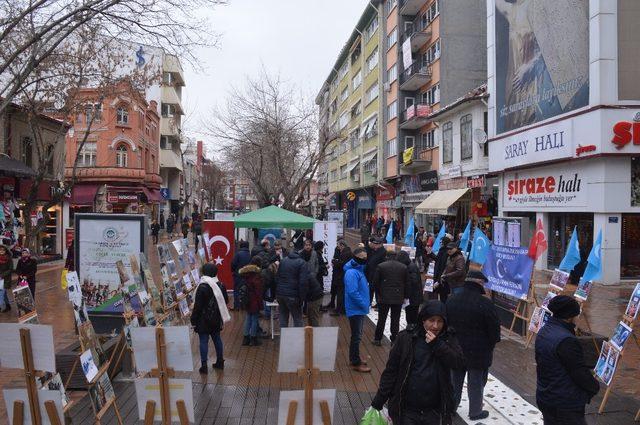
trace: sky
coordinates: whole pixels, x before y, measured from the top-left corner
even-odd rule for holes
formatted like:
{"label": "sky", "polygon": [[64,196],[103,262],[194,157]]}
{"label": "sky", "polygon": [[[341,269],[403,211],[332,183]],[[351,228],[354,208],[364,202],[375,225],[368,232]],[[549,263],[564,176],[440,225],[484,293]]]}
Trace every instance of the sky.
{"label": "sky", "polygon": [[221,35],[216,48],[203,48],[197,52],[205,70],[196,71],[184,63],[186,86],[183,90],[183,106],[186,111],[184,130],[187,136],[203,140],[209,147],[209,154],[215,154],[215,146],[212,140],[202,133],[201,121],[211,114],[217,104],[223,106],[230,87],[241,87],[247,76],[253,77],[259,75],[263,67],[271,74],[277,74],[304,93],[315,97],[334,64],[340,51],[355,27],[369,0],[228,0],[228,4],[218,6],[208,14],[214,30]]}

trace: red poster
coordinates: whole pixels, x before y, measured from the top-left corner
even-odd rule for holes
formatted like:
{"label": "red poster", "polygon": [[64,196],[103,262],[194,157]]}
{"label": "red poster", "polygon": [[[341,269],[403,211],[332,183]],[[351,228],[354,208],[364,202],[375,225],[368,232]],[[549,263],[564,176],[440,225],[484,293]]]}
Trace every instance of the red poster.
{"label": "red poster", "polygon": [[224,284],[227,289],[233,289],[233,279],[231,269],[231,264],[234,253],[235,241],[234,239],[235,229],[233,221],[225,221],[203,220],[203,232],[209,232],[209,260],[218,266],[218,279]]}

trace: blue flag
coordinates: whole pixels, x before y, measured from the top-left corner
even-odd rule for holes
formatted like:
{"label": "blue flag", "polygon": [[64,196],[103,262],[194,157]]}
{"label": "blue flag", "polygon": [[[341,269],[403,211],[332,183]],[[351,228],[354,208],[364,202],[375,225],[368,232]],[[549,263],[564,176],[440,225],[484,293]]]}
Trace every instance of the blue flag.
{"label": "blue flag", "polygon": [[471,221],[470,219],[462,235],[459,243],[459,247],[461,251],[466,252],[468,251],[470,239],[471,227]]}
{"label": "blue flag", "polygon": [[587,261],[587,265],[584,273],[581,280],[585,282],[597,280],[601,278],[602,274],[601,249],[602,237],[601,230],[600,230],[597,238],[592,248]]}
{"label": "blue flag", "polygon": [[578,240],[576,227],[575,226],[564,257],[560,264],[558,268],[566,272],[570,272],[574,269],[575,265],[579,263],[581,259]]}
{"label": "blue flag", "polygon": [[446,225],[443,221],[443,223],[438,234],[437,235],[433,245],[432,250],[435,254],[437,254],[441,247],[442,243],[442,238],[445,236],[446,232]]}
{"label": "blue flag", "polygon": [[491,243],[485,234],[476,226],[474,233],[474,237],[469,259],[472,262],[482,265],[484,264],[487,258],[487,255],[491,247]]}
{"label": "blue flag", "polygon": [[411,217],[406,233],[405,238],[405,244],[410,247],[415,247],[415,224],[414,217]]}
{"label": "blue flag", "polygon": [[386,240],[388,244],[393,244],[393,221],[390,221],[389,229],[388,230],[386,236]]}

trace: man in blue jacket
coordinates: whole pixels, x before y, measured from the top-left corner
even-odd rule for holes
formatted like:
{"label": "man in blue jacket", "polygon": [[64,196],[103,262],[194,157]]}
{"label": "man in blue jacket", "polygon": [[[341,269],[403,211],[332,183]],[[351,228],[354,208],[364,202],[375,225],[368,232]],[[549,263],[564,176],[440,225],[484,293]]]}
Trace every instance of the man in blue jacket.
{"label": "man in blue jacket", "polygon": [[303,301],[306,299],[309,286],[310,272],[306,261],[297,252],[293,251],[281,261],[278,269],[276,279],[277,284],[276,291],[276,298],[279,305],[279,318],[281,328],[288,327],[289,317],[291,315],[295,327],[300,327],[304,326],[302,308]]}
{"label": "man in blue jacket", "polygon": [[364,320],[369,312],[370,301],[369,294],[369,285],[365,273],[365,265],[367,262],[367,251],[363,248],[356,248],[353,253],[354,258],[347,263],[344,267],[345,305],[346,314],[349,320],[351,331],[351,336],[349,352],[349,358],[352,369],[356,371],[366,373],[372,371],[360,357],[359,347],[362,336]]}

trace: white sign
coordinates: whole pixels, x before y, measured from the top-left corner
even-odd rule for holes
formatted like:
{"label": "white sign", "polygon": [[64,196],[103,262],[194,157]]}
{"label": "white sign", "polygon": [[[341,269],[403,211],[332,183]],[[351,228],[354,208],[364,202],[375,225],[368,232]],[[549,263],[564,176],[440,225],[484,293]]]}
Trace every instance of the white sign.
{"label": "white sign", "polygon": [[345,236],[344,235],[344,212],[340,211],[328,211],[327,216],[327,220],[332,222],[336,222],[337,224],[337,234],[341,237]]}
{"label": "white sign", "polygon": [[[171,326],[169,327],[163,327],[164,331],[166,350],[167,366],[177,371],[193,372],[193,365],[191,347],[189,336],[189,326]],[[148,372],[157,367],[156,334],[156,329],[153,327],[141,327],[131,329],[132,344],[137,372]]]}
{"label": "white sign", "polygon": [[[160,387],[157,378],[141,378],[135,380],[135,386],[138,409],[139,419],[144,420],[147,401],[155,401],[154,421],[162,421],[162,405],[160,393]],[[192,381],[189,379],[169,379],[169,400],[171,408],[171,418],[172,422],[180,422],[177,407],[177,400],[184,400],[189,422],[195,422],[194,415],[194,411]]]}
{"label": "white sign", "polygon": [[507,208],[530,207],[560,208],[567,207],[587,207],[587,184],[582,172],[571,170],[537,169],[516,173],[505,173],[503,180],[503,206]]}
{"label": "white sign", "polygon": [[411,37],[407,37],[403,43],[402,46],[402,52],[403,62],[404,68],[405,70],[411,66],[412,62],[411,41]]}
{"label": "white sign", "polygon": [[[279,355],[278,372],[282,373],[295,372],[304,367],[305,356],[304,349],[305,338],[304,333],[305,329],[301,327],[282,328]],[[317,327],[313,329],[313,366],[317,368],[321,371],[333,371],[335,368],[336,352],[338,333],[338,327]]]}
{"label": "white sign", "polygon": [[[304,391],[298,390],[296,391],[281,391],[280,395],[278,415],[278,424],[283,425],[288,424],[287,420],[289,405],[292,401],[297,401],[298,408],[297,408],[294,422],[294,425],[302,425],[305,423],[304,418]],[[313,390],[313,404],[312,423],[319,424],[323,423],[320,405],[320,401],[327,401],[329,407],[329,411],[331,419],[328,423],[334,423],[333,419],[336,393],[336,389]]]}
{"label": "white sign", "polygon": [[[23,401],[24,404],[22,425],[30,425],[33,423],[29,406],[29,400],[26,388],[14,388],[10,389],[4,389],[3,393],[9,421],[8,423],[14,423],[14,401]],[[55,390],[48,390],[40,389],[38,392],[38,398],[41,421],[41,425],[47,425],[51,424],[45,406],[45,402],[50,401],[54,403],[60,425],[65,423],[61,397],[59,391]]]}
{"label": "white sign", "polygon": [[327,263],[327,269],[328,271],[327,276],[323,276],[323,284],[324,292],[326,293],[330,291],[333,271],[332,259],[337,243],[337,223],[335,222],[321,221],[323,222],[315,222],[313,232],[315,242],[316,241],[320,241],[324,242],[324,246],[322,255]]}
{"label": "white sign", "polygon": [[498,171],[530,164],[573,157],[574,145],[571,120],[565,120],[556,123],[522,132],[509,137],[491,141],[489,145],[489,171]]}
{"label": "white sign", "polygon": [[33,325],[10,323],[0,324],[0,361],[0,367],[5,368],[24,369],[20,338],[20,329],[24,328],[30,330],[30,335],[35,371],[55,372],[56,370],[52,327],[48,325]]}

